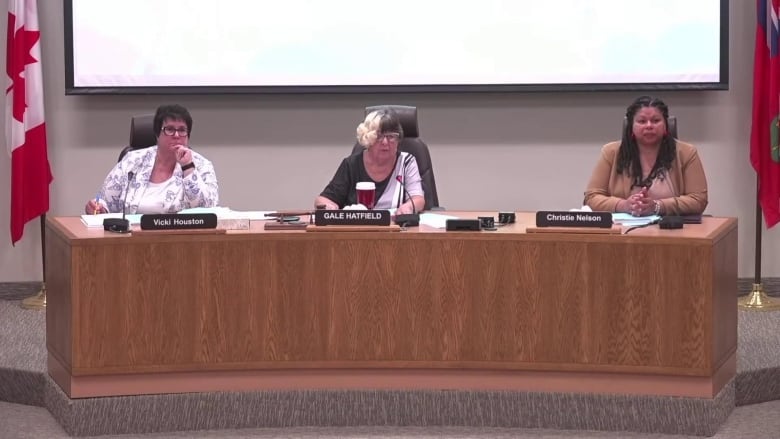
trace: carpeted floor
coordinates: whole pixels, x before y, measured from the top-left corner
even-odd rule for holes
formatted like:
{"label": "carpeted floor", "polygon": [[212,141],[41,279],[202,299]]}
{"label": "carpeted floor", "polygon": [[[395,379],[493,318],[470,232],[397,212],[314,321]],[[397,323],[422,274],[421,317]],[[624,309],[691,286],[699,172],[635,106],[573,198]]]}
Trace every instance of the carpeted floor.
{"label": "carpeted floor", "polygon": [[[30,296],[38,291],[38,284],[17,284],[18,288],[0,288],[0,307],[12,312],[1,312],[5,321],[0,323],[7,328],[14,328],[13,341],[11,331],[0,331],[0,370],[0,394],[11,397],[0,403],[0,438],[68,438],[67,434],[43,405],[40,395],[31,395],[26,390],[33,386],[44,386],[38,381],[45,374],[45,337],[41,328],[45,323],[45,313],[40,311],[19,311],[19,299]],[[725,439],[742,438],[780,438],[780,399],[780,381],[777,370],[780,366],[780,313],[740,312],[738,360],[738,377],[736,381],[736,408],[713,437]],[[441,437],[464,438],[537,438],[541,439],[568,438],[648,438],[667,439],[692,437],[656,434],[598,432],[571,430],[563,431],[496,428],[449,427],[292,427],[288,428],[230,430],[101,436],[107,438],[306,438],[427,438]],[[741,282],[740,286],[749,289],[750,282]]]}
{"label": "carpeted floor", "polygon": [[[299,428],[230,430],[165,433],[159,434],[95,436],[99,438],[134,439],[176,439],[187,438],[210,439],[254,439],[309,438],[332,439],[340,438],[409,439],[447,438],[502,439],[517,438],[540,439],[691,439],[695,437],[673,435],[576,431],[560,431],[519,429],[436,427],[425,428],[354,427],[350,428]],[[0,402],[0,439],[60,439],[69,437],[45,408]],[[716,439],[776,439],[780,437],[780,400],[740,407],[735,410],[717,433],[712,437]]]}

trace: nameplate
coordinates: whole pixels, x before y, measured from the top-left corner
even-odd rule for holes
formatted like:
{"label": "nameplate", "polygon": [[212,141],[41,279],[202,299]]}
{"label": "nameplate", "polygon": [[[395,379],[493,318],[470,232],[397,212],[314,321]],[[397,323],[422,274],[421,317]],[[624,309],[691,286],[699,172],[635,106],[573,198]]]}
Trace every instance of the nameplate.
{"label": "nameplate", "polygon": [[213,213],[193,213],[191,214],[145,214],[141,216],[140,223],[141,230],[176,230],[199,229],[215,229],[217,226],[217,216]]}
{"label": "nameplate", "polygon": [[369,225],[376,226],[389,226],[391,222],[390,212],[387,210],[315,210],[315,226],[340,225],[352,225],[365,226]]}
{"label": "nameplate", "polygon": [[568,211],[538,211],[536,214],[536,227],[582,227],[605,228],[611,228],[613,224],[611,212],[590,212]]}

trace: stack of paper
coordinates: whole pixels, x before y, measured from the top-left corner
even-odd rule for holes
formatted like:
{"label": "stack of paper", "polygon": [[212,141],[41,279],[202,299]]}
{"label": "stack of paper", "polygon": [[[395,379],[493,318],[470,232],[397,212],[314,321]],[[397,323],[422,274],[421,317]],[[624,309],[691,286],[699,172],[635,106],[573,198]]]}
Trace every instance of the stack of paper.
{"label": "stack of paper", "polygon": [[[105,214],[90,215],[86,214],[81,215],[81,220],[86,226],[90,228],[99,227],[103,228],[103,220],[107,218],[122,218],[122,213],[109,213]],[[130,225],[136,224],[140,224],[140,214],[129,214],[124,217],[128,220]]]}
{"label": "stack of paper", "polygon": [[649,224],[654,223],[660,220],[660,216],[656,215],[642,216],[638,217],[625,213],[613,213],[613,223],[623,226],[628,227],[640,226]]}
{"label": "stack of paper", "polygon": [[218,219],[239,219],[260,220],[270,220],[276,218],[267,216],[267,214],[276,212],[274,211],[234,211],[227,207],[214,207],[210,208],[201,207],[197,208],[184,209],[178,213],[213,213],[217,215]]}
{"label": "stack of paper", "polygon": [[446,228],[446,221],[449,219],[457,219],[457,217],[449,215],[438,214],[432,213],[421,213],[420,216],[420,224],[435,228],[442,229]]}

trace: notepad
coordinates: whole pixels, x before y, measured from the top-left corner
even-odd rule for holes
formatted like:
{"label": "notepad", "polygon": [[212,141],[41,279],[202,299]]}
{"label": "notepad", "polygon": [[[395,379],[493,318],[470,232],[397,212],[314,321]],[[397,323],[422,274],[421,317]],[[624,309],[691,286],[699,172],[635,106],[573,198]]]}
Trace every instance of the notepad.
{"label": "notepad", "polygon": [[268,220],[275,219],[275,217],[270,217],[267,215],[276,211],[236,211],[226,207],[217,206],[219,207],[200,207],[185,209],[178,213],[213,213],[217,215],[218,219],[248,219],[253,221],[260,220]]}
{"label": "notepad", "polygon": [[213,213],[218,215],[221,213],[230,212],[230,209],[227,207],[218,206],[214,207],[197,207],[184,209],[178,212],[184,214],[194,214]]}
{"label": "notepad", "polygon": [[656,215],[642,216],[638,217],[625,213],[613,213],[612,216],[614,224],[630,227],[634,226],[638,226],[650,224],[656,222],[660,220],[660,216]]}
{"label": "notepad", "polygon": [[[122,218],[123,214],[121,213],[109,213],[105,214],[92,215],[86,214],[81,215],[81,220],[88,228],[92,228],[103,227],[103,220],[107,218]],[[129,214],[125,215],[125,219],[127,219],[131,225],[136,224],[140,224],[140,214]]]}
{"label": "notepad", "polygon": [[453,216],[449,215],[445,215],[432,213],[421,213],[419,224],[440,229],[446,229],[446,223],[448,219],[457,219],[458,217]]}

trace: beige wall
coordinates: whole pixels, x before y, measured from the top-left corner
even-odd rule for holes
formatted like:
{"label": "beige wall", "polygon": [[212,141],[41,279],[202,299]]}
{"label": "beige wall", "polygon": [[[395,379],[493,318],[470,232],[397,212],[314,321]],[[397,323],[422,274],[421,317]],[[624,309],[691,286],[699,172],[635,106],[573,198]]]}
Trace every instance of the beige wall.
{"label": "beige wall", "polygon": [[[127,140],[130,115],[150,112],[161,103],[179,102],[189,108],[195,120],[191,144],[214,162],[220,181],[222,204],[235,209],[259,209],[308,208],[354,143],[354,129],[366,104],[392,103],[418,106],[422,137],[431,146],[441,203],[449,209],[521,210],[568,209],[581,205],[583,189],[602,144],[618,138],[624,108],[638,93],[578,93],[338,95],[64,96],[63,10],[61,1],[39,1],[50,157],[55,177],[51,190],[51,215],[77,215],[96,190]],[[709,180],[711,215],[739,217],[739,275],[750,278],[754,272],[755,175],[748,161],[755,12],[753,2],[731,0],[730,57],[730,91],[659,92],[680,121],[680,138],[698,145]],[[0,169],[4,183],[0,188],[0,278],[0,282],[41,280],[39,222],[28,223],[23,240],[12,248],[9,236],[9,159],[1,154]],[[780,276],[780,227],[764,234],[763,275]],[[159,46],[148,48],[163,55],[177,46],[171,42],[160,42]]]}

